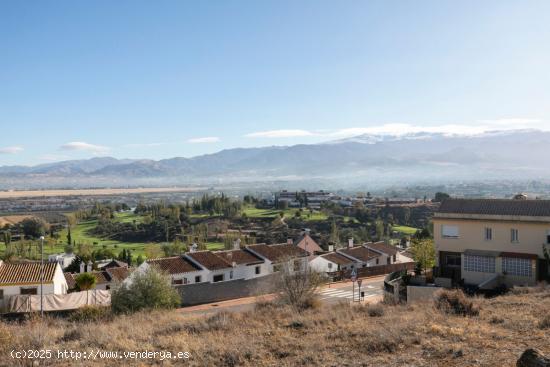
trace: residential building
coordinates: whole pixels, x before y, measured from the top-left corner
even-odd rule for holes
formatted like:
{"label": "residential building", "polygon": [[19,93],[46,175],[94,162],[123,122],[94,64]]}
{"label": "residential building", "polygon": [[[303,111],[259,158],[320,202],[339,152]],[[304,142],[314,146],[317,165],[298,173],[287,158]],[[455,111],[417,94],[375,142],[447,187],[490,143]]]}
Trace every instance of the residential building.
{"label": "residential building", "polygon": [[[104,270],[94,271],[90,271],[88,272],[96,278],[96,284],[94,289],[101,290],[108,290],[112,289],[115,285],[124,281],[130,274],[132,270],[127,267],[111,267],[109,268],[104,268]],[[69,292],[70,291],[77,291],[76,277],[80,274],[76,273],[70,273],[66,272],[64,275],[67,282]]]}
{"label": "residential building", "polygon": [[377,242],[369,242],[362,245],[367,248],[378,252],[382,254],[380,261],[379,261],[381,265],[387,265],[397,263],[411,262],[413,260],[402,253],[401,253],[397,247],[389,244],[384,241]]}
{"label": "residential building", "polygon": [[218,251],[214,252],[215,255],[220,257],[228,263],[232,264],[233,269],[233,279],[250,279],[266,275],[268,274],[268,269],[266,261],[248,251],[240,249],[234,249],[236,250]]}
{"label": "residential building", "polygon": [[62,253],[60,254],[53,254],[48,256],[48,261],[51,262],[58,262],[62,269],[64,269],[70,265],[76,257],[76,255],[72,253]]}
{"label": "residential building", "polygon": [[195,252],[189,252],[184,255],[186,258],[197,266],[207,270],[204,281],[213,282],[217,282],[233,280],[235,276],[233,268],[233,264],[228,262],[219,256],[210,251],[199,251]]}
{"label": "residential building", "polygon": [[292,243],[296,246],[307,252],[309,255],[313,255],[324,252],[323,250],[317,243],[309,234],[309,230],[305,230],[297,239],[293,241],[291,240],[287,243]]}
{"label": "residential building", "polygon": [[523,199],[448,199],[443,202],[433,218],[437,271],[438,275],[483,288],[492,288],[499,285],[532,285],[548,276],[548,264],[544,257],[544,248],[550,249],[550,200],[527,200]]}
{"label": "residential building", "polygon": [[353,264],[350,268],[361,268],[375,266],[379,265],[383,265],[384,256],[381,252],[368,248],[364,246],[355,246],[337,250],[337,254],[338,253],[352,260]]}
{"label": "residential building", "polygon": [[208,277],[209,271],[197,265],[193,262],[183,256],[173,256],[175,257],[170,257],[147,260],[138,267],[137,271],[142,272],[151,266],[158,267],[156,268],[165,273],[170,277],[172,285],[192,284],[204,282],[208,281]]}
{"label": "residential building", "polygon": [[328,273],[351,269],[354,266],[355,262],[354,260],[337,252],[331,252],[326,254],[321,255],[314,258],[309,263],[311,268],[319,272],[324,272]]}
{"label": "residential building", "polygon": [[41,295],[41,278],[43,281],[43,294],[67,294],[68,287],[60,265],[56,262],[44,262],[43,269],[40,262],[7,263],[0,260],[0,310],[6,306],[10,296],[19,295]]}
{"label": "residential building", "polygon": [[276,244],[272,245],[262,244],[257,244],[246,246],[246,250],[263,259],[266,263],[267,268],[270,273],[276,272],[280,270],[283,263],[290,261],[294,261],[294,270],[304,270],[307,266],[307,259],[308,253],[299,247],[292,244]]}

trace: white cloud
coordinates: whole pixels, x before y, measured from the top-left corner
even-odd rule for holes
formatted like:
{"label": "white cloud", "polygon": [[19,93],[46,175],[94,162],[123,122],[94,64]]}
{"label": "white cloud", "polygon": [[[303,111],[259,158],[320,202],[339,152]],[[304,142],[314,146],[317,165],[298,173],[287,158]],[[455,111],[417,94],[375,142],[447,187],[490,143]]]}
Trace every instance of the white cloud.
{"label": "white cloud", "polygon": [[68,142],[70,143],[63,144],[60,148],[61,150],[74,151],[87,151],[91,152],[95,154],[101,154],[106,153],[111,149],[107,147],[99,145],[92,144],[84,142]]}
{"label": "white cloud", "polygon": [[18,146],[9,146],[11,147],[6,147],[0,148],[0,154],[16,154],[24,150],[22,147]]}
{"label": "white cloud", "polygon": [[311,131],[296,129],[280,129],[282,130],[277,130],[263,131],[246,134],[245,137],[252,138],[282,138],[299,137],[312,136],[317,135]]}
{"label": "white cloud", "polygon": [[196,138],[188,139],[187,142],[190,143],[215,143],[220,141],[220,138],[218,137],[202,137],[200,138]]}
{"label": "white cloud", "polygon": [[484,120],[480,120],[475,123],[451,124],[446,124],[426,126],[404,123],[391,123],[366,127],[357,127],[328,130],[279,130],[263,131],[246,134],[245,137],[277,138],[300,137],[341,138],[346,138],[365,134],[374,135],[386,135],[399,136],[417,133],[438,133],[446,135],[468,136],[477,135],[492,131],[506,131],[522,129],[536,129],[546,131],[550,131],[550,124],[541,119],[521,118],[501,118],[503,119]]}

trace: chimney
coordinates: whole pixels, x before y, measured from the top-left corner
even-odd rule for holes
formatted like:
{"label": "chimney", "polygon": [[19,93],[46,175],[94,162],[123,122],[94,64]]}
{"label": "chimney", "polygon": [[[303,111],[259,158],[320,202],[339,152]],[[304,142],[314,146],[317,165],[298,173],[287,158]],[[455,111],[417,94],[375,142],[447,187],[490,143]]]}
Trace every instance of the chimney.
{"label": "chimney", "polygon": [[78,272],[82,273],[86,272],[85,269],[86,271],[85,267],[86,265],[84,261],[82,261],[81,260],[79,269],[80,271]]}
{"label": "chimney", "polygon": [[191,247],[190,246],[190,251],[191,253],[196,252],[197,248],[198,247],[196,243],[193,243]]}
{"label": "chimney", "polygon": [[333,252],[334,250],[334,245],[330,245],[329,244],[328,249],[329,252]]}
{"label": "chimney", "polygon": [[353,238],[349,238],[348,241],[348,246],[349,248],[353,248],[354,246],[354,242]]}
{"label": "chimney", "polygon": [[239,237],[238,239],[235,240],[233,244],[233,249],[236,250],[240,249],[241,246],[240,245],[241,241]]}
{"label": "chimney", "polygon": [[287,239],[287,244],[291,245],[292,243],[293,245],[293,240],[290,238]]}
{"label": "chimney", "polygon": [[88,263],[87,270],[87,272],[92,272],[93,270],[93,264],[90,260]]}

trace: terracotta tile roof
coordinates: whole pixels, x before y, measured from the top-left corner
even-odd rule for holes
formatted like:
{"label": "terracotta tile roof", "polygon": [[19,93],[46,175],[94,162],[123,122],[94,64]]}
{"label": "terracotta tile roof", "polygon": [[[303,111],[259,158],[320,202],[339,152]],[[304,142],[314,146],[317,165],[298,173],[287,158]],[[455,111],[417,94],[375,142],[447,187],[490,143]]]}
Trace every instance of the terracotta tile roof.
{"label": "terracotta tile roof", "polygon": [[216,255],[212,252],[208,251],[200,251],[198,252],[194,252],[186,253],[186,257],[187,256],[195,261],[201,265],[205,268],[211,270],[216,270],[220,269],[231,268],[232,264],[228,262],[221,257]]}
{"label": "terracotta tile roof", "polygon": [[307,252],[298,247],[293,244],[279,244],[273,245],[259,244],[247,246],[247,250],[248,249],[257,254],[273,262],[279,262],[284,260],[288,258],[305,257],[307,256]]}
{"label": "terracotta tile roof", "polygon": [[320,256],[332,262],[340,265],[344,265],[349,264],[354,262],[350,259],[336,252],[332,252],[334,253],[330,253],[322,255]]}
{"label": "terracotta tile roof", "polygon": [[[24,283],[33,284],[40,283],[41,275],[41,266],[40,262],[26,262],[24,263],[3,263],[0,266],[0,284],[17,284]],[[53,281],[56,268],[59,265],[55,262],[44,262],[44,281],[49,283]]]}
{"label": "terracotta tile roof", "polygon": [[225,260],[227,262],[231,264],[234,262],[239,265],[247,265],[260,264],[265,261],[249,252],[241,249],[237,250],[221,251],[213,252],[218,256]]}
{"label": "terracotta tile roof", "polygon": [[171,275],[197,271],[201,269],[185,258],[180,256],[163,258],[147,260],[148,264],[156,266],[162,271],[167,273]]}
{"label": "terracotta tile roof", "polygon": [[358,246],[356,247],[337,250],[341,253],[352,257],[363,262],[366,262],[379,256],[380,256],[380,254],[372,250],[370,250],[362,246]]}
{"label": "terracotta tile roof", "polygon": [[448,199],[443,201],[437,213],[469,214],[490,215],[521,216],[550,217],[550,200],[525,200],[503,199]]}
{"label": "terracotta tile roof", "polygon": [[387,244],[383,241],[379,241],[381,242],[369,243],[365,243],[364,246],[366,246],[370,248],[388,255],[392,256],[397,254],[398,253],[398,249],[394,246]]}
{"label": "terracotta tile roof", "polygon": [[131,271],[128,267],[118,267],[114,268],[108,268],[104,271],[110,276],[112,282],[121,282],[126,279],[129,275]]}
{"label": "terracotta tile roof", "polygon": [[[88,272],[96,278],[96,285],[108,283],[110,283],[110,277],[108,273],[104,271],[91,271],[93,272]],[[75,277],[75,278],[78,277],[78,273]]]}
{"label": "terracotta tile roof", "polygon": [[117,260],[113,260],[101,267],[102,269],[115,268],[122,268],[120,267],[127,268],[128,266],[129,265],[125,262]]}
{"label": "terracotta tile roof", "polygon": [[294,241],[294,245],[295,245],[311,254],[313,254],[317,252],[323,252],[323,250],[310,235],[306,234],[304,234]]}

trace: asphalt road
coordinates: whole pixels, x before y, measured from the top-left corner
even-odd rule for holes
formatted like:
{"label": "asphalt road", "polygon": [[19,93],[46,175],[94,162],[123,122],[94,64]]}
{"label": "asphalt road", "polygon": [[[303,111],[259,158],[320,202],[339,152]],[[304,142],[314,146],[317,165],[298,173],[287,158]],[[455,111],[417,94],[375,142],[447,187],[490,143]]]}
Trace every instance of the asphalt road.
{"label": "asphalt road", "polygon": [[[351,284],[344,287],[332,288],[324,288],[319,291],[319,297],[322,302],[330,304],[347,301],[359,300],[360,295],[358,286],[356,282],[355,287]],[[383,286],[383,280],[371,281],[364,280],[362,285],[360,291],[364,293],[364,300],[368,302],[369,299],[378,296],[382,296],[383,292],[382,288]]]}
{"label": "asphalt road", "polygon": [[[189,307],[181,308],[180,311],[189,314],[207,314],[220,311],[240,312],[254,309],[255,302],[259,299],[255,297],[244,298]],[[353,301],[354,297],[353,293],[354,287],[349,281],[348,283],[334,283],[328,286],[321,288],[318,292],[320,301],[326,304],[336,304],[340,302],[349,302]],[[376,299],[381,297],[383,293],[383,277],[368,279],[363,279],[361,290],[365,293],[364,301],[368,302],[371,299]],[[359,290],[356,282],[355,287],[355,300],[359,299]],[[262,299],[272,299],[274,296],[266,295],[258,298]]]}

